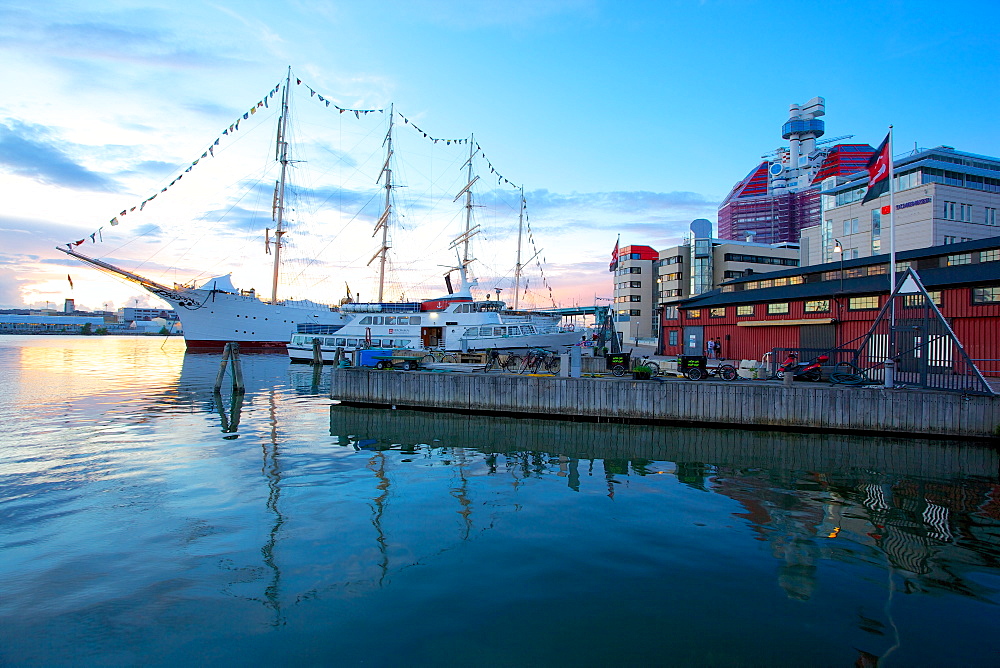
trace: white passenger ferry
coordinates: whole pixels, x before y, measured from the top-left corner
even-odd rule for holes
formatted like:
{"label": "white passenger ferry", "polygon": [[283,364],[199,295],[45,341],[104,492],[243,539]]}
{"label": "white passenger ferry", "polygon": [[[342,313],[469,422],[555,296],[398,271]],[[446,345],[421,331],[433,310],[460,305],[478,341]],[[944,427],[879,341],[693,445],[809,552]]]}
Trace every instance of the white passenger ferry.
{"label": "white passenger ferry", "polygon": [[458,292],[436,299],[418,302],[352,303],[341,305],[341,311],[350,317],[349,323],[333,332],[301,325],[286,348],[292,362],[310,362],[313,358],[313,340],[319,338],[324,362],[332,362],[337,348],[352,351],[371,348],[425,350],[438,350],[452,352],[469,352],[493,349],[508,351],[542,348],[557,352],[586,338],[586,332],[571,325],[562,325],[562,315],[541,311],[512,310],[501,300],[477,301],[473,299],[464,268],[458,268],[462,285]]}

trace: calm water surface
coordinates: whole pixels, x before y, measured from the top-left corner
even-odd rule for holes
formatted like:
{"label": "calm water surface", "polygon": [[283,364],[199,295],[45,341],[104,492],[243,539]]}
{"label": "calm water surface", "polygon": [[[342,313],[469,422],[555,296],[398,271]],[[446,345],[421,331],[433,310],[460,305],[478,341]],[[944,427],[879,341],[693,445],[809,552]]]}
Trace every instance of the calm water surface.
{"label": "calm water surface", "polygon": [[248,389],[242,401],[211,392],[220,356],[186,354],[180,339],[113,337],[0,337],[0,664],[311,664],[535,666],[576,665],[852,666],[1000,665],[1000,492],[997,451],[977,443],[571,423],[370,410],[333,405],[327,396],[330,371],[290,366],[283,356],[243,356]]}

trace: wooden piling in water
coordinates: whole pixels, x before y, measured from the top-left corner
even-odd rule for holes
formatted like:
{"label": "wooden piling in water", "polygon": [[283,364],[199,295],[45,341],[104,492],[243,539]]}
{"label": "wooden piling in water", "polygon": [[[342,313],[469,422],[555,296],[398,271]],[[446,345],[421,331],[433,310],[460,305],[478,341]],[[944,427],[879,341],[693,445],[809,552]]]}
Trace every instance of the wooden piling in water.
{"label": "wooden piling in water", "polygon": [[318,365],[322,367],[323,363],[321,345],[321,340],[318,338],[312,338],[312,358],[311,365]]}
{"label": "wooden piling in water", "polygon": [[220,366],[213,389],[217,393],[221,392],[221,387],[226,374],[227,366],[231,366],[232,382],[232,388],[234,393],[241,393],[245,392],[245,387],[239,353],[239,344],[235,342],[228,342],[225,345]]}

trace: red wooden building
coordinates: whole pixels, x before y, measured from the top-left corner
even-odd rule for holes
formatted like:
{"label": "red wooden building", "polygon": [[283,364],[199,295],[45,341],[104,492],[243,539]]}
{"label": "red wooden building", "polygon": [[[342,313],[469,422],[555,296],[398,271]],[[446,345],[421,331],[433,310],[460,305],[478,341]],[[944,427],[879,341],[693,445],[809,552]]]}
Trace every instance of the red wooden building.
{"label": "red wooden building", "polygon": [[[703,354],[708,339],[719,339],[724,359],[759,359],[774,348],[832,349],[857,347],[872,325],[889,293],[888,254],[745,276],[725,283],[721,288],[684,301],[675,308],[665,307],[661,315],[659,350],[662,355]],[[996,360],[1000,355],[1000,237],[897,253],[897,272],[912,266],[972,359]],[[984,372],[1000,370],[1000,362],[979,364]]]}

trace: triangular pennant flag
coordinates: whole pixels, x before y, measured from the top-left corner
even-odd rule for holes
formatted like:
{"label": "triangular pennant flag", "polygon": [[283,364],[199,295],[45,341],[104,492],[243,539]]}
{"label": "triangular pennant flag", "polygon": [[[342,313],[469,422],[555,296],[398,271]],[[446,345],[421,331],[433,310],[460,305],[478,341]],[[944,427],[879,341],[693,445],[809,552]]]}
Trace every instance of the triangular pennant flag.
{"label": "triangular pennant flag", "polygon": [[310,96],[312,97],[316,95],[316,91],[310,88],[309,87],[310,92]]}
{"label": "triangular pennant flag", "polygon": [[220,139],[217,138],[214,143],[215,147],[216,146],[220,145]]}
{"label": "triangular pennant flag", "polygon": [[329,102],[331,101],[327,100],[326,99],[325,104],[328,108],[329,107],[331,103]]}
{"label": "triangular pennant flag", "polygon": [[258,108],[264,106],[264,105],[263,101],[259,101],[257,104],[257,106]]}
{"label": "triangular pennant flag", "polygon": [[91,238],[92,243],[96,243],[96,235],[97,233],[95,232],[90,235],[90,240]]}
{"label": "triangular pennant flag", "polygon": [[121,216],[125,216],[127,212],[126,210],[122,210],[119,215]]}
{"label": "triangular pennant flag", "polygon": [[110,220],[110,225],[114,226],[118,225],[119,222],[117,217],[115,217]]}
{"label": "triangular pennant flag", "polygon": [[248,118],[250,114],[248,111],[246,114],[245,112],[242,118],[245,120],[248,119]]}
{"label": "triangular pennant flag", "polygon": [[296,79],[297,85],[301,85],[302,82],[301,79]]}
{"label": "triangular pennant flag", "polygon": [[267,100],[269,98],[265,97],[263,101],[265,108],[269,108]]}
{"label": "triangular pennant flag", "polygon": [[317,97],[320,101],[324,101],[324,99],[322,95],[317,95]]}
{"label": "triangular pennant flag", "polygon": [[134,212],[136,208],[136,206],[134,206],[129,209],[129,212]]}
{"label": "triangular pennant flag", "polygon": [[214,159],[214,152],[213,147],[210,146],[208,150],[208,151],[212,156]]}
{"label": "triangular pennant flag", "polygon": [[354,112],[356,116],[356,118],[360,118],[360,116],[358,110],[355,110]]}
{"label": "triangular pennant flag", "polygon": [[229,131],[229,129],[225,129],[223,132],[223,135],[228,135]]}
{"label": "triangular pennant flag", "polygon": [[85,241],[85,239],[80,239],[80,240],[73,242],[74,246],[78,246],[83,244]]}
{"label": "triangular pennant flag", "polygon": [[257,109],[256,107],[252,107],[249,113],[251,114],[255,114]]}

